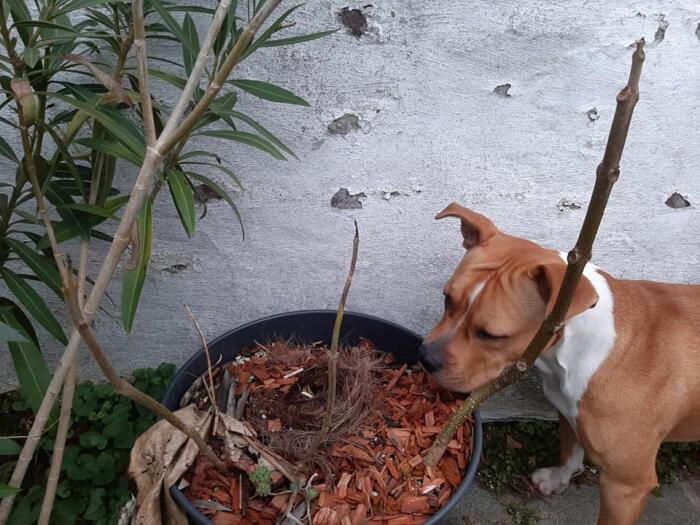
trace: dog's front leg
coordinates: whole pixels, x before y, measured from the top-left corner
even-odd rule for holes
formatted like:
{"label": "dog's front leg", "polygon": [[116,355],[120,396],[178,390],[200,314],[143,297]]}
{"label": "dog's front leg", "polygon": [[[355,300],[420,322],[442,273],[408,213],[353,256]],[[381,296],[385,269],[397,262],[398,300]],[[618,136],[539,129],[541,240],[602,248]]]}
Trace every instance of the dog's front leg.
{"label": "dog's front leg", "polygon": [[577,436],[566,418],[559,414],[560,454],[560,459],[559,466],[538,469],[532,473],[531,478],[533,483],[540,493],[546,496],[561,493],[566,489],[572,476],[583,469],[583,463],[584,453],[583,449],[579,443]]}

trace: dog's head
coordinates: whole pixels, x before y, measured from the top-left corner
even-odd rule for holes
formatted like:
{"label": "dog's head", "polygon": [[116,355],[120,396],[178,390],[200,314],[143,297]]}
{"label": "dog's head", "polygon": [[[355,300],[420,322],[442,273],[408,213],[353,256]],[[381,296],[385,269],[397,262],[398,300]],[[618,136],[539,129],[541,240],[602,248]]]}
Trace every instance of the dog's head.
{"label": "dog's head", "polygon": [[[527,240],[504,234],[487,218],[453,202],[435,218],[456,217],[460,219],[464,246],[467,252],[444,288],[444,313],[442,319],[426,338],[420,352],[420,357],[424,366],[444,388],[460,392],[468,392],[494,378],[520,358],[546,315],[554,305],[567,266],[557,252],[543,248]],[[591,283],[584,277],[580,282],[567,315],[567,319],[594,306],[598,297]]]}

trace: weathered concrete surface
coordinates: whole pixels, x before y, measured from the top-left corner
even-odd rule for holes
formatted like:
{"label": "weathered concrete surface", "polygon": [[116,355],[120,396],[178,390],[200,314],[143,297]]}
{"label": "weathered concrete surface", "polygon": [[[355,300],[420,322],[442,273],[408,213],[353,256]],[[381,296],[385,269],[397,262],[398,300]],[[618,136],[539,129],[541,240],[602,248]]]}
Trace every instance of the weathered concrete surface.
{"label": "weathered concrete surface", "polygon": [[[448,518],[447,525],[510,525],[520,523],[537,523],[541,525],[559,525],[566,524],[587,525],[596,523],[599,506],[598,497],[598,486],[571,486],[564,494],[543,498],[524,499],[516,496],[508,495],[499,497],[488,491],[477,483],[464,497]],[[651,497],[638,525],[690,525],[697,524],[700,511],[700,480],[689,480],[665,486],[660,497]],[[516,521],[512,515],[518,511],[522,517],[527,510],[536,521]]]}
{"label": "weathered concrete surface", "polygon": [[[594,261],[617,276],[689,282],[698,281],[700,131],[700,83],[698,27],[700,8],[694,0],[593,2],[585,6],[566,1],[540,2],[458,3],[387,0],[373,8],[334,0],[307,3],[294,16],[299,31],[343,28],[326,39],[290,48],[266,48],[244,63],[237,76],[276,82],[307,98],[312,108],[275,105],[241,94],[240,106],[290,144],[301,160],[275,161],[254,150],[215,140],[200,143],[234,166],[246,189],[234,195],[247,229],[244,243],[232,212],[221,202],[212,202],[192,241],[187,239],[166,193],[158,198],[152,264],[133,335],[127,337],[117,323],[102,313],[95,325],[120,371],[165,361],[182,363],[199,344],[181,305],[190,303],[208,337],[242,323],[284,310],[336,307],[351,249],[352,219],[358,219],[361,235],[360,260],[348,308],[389,318],[424,334],[441,315],[441,287],[463,254],[455,221],[433,222],[434,215],[453,199],[489,216],[504,230],[562,250],[574,245],[615,106],[615,95],[627,78],[631,41],[643,36],[652,43],[662,22],[667,25],[663,40],[648,47],[641,94],[617,185],[596,246]],[[366,34],[355,37],[336,16],[345,7],[362,8],[367,20]],[[519,386],[502,397],[499,410],[518,406],[514,413],[540,414]],[[331,197],[342,188],[365,195],[361,209],[340,210],[330,206]],[[8,388],[15,380],[8,356],[2,356],[0,384]],[[664,203],[677,190],[692,206],[675,210]],[[48,343],[44,352],[54,364],[60,348]],[[82,373],[95,377],[95,367],[85,358]],[[105,310],[118,319],[119,307],[106,301]],[[175,94],[167,89],[158,98],[173,101]],[[118,280],[109,292],[118,301]],[[511,83],[506,92],[494,88]],[[511,404],[512,396],[526,403]]]}

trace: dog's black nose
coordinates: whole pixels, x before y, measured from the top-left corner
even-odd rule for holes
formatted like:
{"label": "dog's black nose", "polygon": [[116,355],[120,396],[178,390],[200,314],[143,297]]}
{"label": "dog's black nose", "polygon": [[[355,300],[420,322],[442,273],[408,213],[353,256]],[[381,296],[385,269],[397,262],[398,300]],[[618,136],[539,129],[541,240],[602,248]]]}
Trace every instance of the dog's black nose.
{"label": "dog's black nose", "polygon": [[443,365],[440,355],[440,351],[431,350],[427,345],[423,344],[419,350],[419,360],[422,365],[428,373],[433,373],[439,370]]}

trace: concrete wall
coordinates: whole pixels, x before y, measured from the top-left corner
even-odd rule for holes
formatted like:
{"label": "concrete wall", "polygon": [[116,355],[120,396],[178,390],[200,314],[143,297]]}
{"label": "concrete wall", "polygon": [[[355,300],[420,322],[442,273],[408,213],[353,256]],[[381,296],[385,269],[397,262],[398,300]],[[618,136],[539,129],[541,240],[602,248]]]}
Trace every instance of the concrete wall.
{"label": "concrete wall", "polygon": [[[275,105],[242,94],[240,106],[287,141],[301,159],[280,162],[246,148],[212,140],[203,145],[234,166],[246,189],[235,196],[246,226],[245,242],[227,204],[214,201],[192,240],[186,239],[167,194],[158,198],[153,257],[133,335],[127,336],[107,315],[100,315],[96,327],[121,371],[166,361],[181,363],[199,346],[181,303],[191,305],[207,337],[248,321],[286,310],[336,307],[350,255],[353,218],[358,221],[361,234],[360,258],[348,308],[389,318],[424,334],[441,313],[441,287],[463,254],[455,221],[433,222],[433,216],[452,200],[488,215],[501,229],[562,250],[572,246],[581,223],[614,110],[616,92],[626,83],[633,40],[643,36],[649,41],[641,93],[617,185],[596,245],[594,261],[617,276],[683,282],[698,282],[700,167],[700,8],[695,1],[571,1],[435,2],[387,0],[370,7],[333,0],[307,3],[294,17],[300,30],[342,29],[324,40],[288,48],[266,48],[238,71],[237,76],[277,82],[309,100],[311,108]],[[337,15],[345,7],[361,9],[367,20],[366,35],[353,36]],[[341,210],[331,206],[331,197],[342,188],[364,195],[361,209]],[[520,414],[536,411],[529,391],[519,389],[493,410],[516,407]],[[0,384],[7,387],[15,381],[9,359],[3,355]],[[688,199],[692,206],[675,210],[664,203],[676,191]],[[60,349],[49,343],[44,352],[55,363]],[[95,376],[94,366],[85,358],[84,375]],[[106,302],[105,309],[118,318],[118,307]],[[117,283],[110,291],[118,299]]]}

